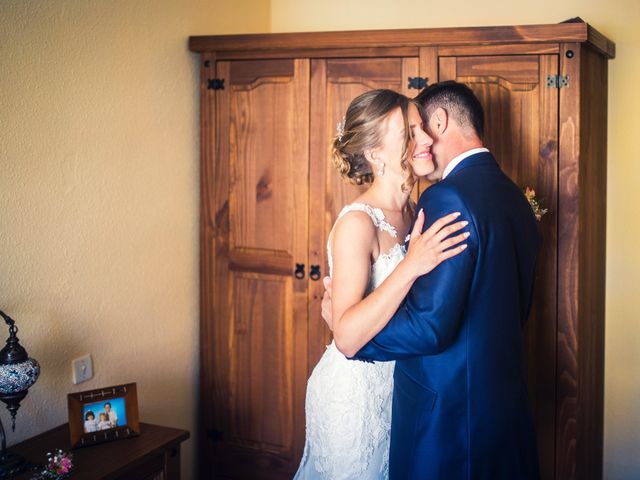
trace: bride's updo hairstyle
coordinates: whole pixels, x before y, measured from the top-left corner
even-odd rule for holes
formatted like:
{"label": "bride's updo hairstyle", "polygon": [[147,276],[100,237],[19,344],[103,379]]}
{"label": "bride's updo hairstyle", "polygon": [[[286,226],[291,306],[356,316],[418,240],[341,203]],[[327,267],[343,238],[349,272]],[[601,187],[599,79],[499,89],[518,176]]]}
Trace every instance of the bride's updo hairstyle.
{"label": "bride's updo hairstyle", "polygon": [[385,132],[383,127],[385,118],[397,108],[401,109],[404,122],[405,135],[402,153],[401,167],[406,171],[411,172],[409,178],[403,186],[403,191],[409,191],[415,182],[414,176],[407,162],[406,155],[411,136],[408,120],[408,105],[413,102],[403,95],[394,91],[386,89],[378,89],[369,91],[356,97],[350,104],[343,120],[337,127],[337,133],[332,146],[332,162],[343,178],[353,184],[361,185],[372,183],[374,176],[371,166],[363,152],[380,146]]}

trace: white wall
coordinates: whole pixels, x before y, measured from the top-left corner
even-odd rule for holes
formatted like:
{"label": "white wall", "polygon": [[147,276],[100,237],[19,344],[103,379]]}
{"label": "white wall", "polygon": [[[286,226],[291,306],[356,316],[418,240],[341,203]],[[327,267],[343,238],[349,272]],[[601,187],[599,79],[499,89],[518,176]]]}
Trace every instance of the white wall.
{"label": "white wall", "polygon": [[[198,56],[187,51],[188,35],[269,30],[269,1],[125,0],[71,0],[63,1],[1,0],[0,17],[0,308],[17,320],[21,342],[41,364],[42,374],[19,409],[16,433],[7,432],[11,444],[67,421],[66,393],[137,381],[141,420],[188,429],[195,435],[195,414],[198,384],[198,304],[199,127]],[[71,383],[71,359],[87,352],[93,355],[95,378],[77,386]],[[183,463],[184,478],[192,478],[193,440],[184,443]],[[0,405],[0,415],[6,427],[10,424],[7,410]],[[0,340],[7,331],[0,326]]]}

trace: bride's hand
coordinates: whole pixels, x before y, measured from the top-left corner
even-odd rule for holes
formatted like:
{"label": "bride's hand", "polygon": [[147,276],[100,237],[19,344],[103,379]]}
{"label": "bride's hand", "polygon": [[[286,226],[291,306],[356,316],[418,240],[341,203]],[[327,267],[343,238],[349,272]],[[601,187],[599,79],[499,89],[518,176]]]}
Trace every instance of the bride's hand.
{"label": "bride's hand", "polygon": [[461,214],[457,212],[447,215],[439,219],[423,233],[421,233],[425,220],[424,212],[421,208],[410,235],[409,248],[404,261],[412,267],[413,274],[417,277],[430,272],[443,261],[459,254],[467,248],[467,244],[458,245],[467,239],[471,233],[465,232],[452,236],[452,234],[459,231],[468,225],[468,221],[463,221],[452,223]]}

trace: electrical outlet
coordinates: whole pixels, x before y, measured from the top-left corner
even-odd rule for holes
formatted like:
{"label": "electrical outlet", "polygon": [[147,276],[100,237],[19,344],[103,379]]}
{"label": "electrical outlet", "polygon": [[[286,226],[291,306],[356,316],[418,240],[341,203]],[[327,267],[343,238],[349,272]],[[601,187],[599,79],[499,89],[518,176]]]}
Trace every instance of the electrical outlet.
{"label": "electrical outlet", "polygon": [[87,355],[77,358],[72,361],[72,380],[74,384],[78,384],[88,380],[93,377],[93,369],[91,356],[88,353]]}

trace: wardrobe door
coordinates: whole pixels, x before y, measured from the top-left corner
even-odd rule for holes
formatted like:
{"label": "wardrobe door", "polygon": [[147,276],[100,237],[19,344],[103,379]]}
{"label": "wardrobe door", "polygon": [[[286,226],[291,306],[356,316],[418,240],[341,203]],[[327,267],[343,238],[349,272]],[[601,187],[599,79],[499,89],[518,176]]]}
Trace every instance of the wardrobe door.
{"label": "wardrobe door", "polygon": [[[322,276],[328,275],[326,248],[328,234],[340,210],[368,188],[345,183],[331,163],[330,148],[336,133],[336,126],[342,119],[351,100],[368,90],[386,88],[401,92],[410,97],[415,96],[419,90],[409,89],[409,77],[417,77],[419,72],[418,57],[344,58],[311,60],[311,78],[310,163],[311,167],[310,178],[310,262],[322,267]],[[324,289],[320,280],[310,284],[309,321],[309,374],[320,358],[331,338],[330,333],[320,315],[320,303]]]}
{"label": "wardrobe door", "polygon": [[528,55],[440,56],[439,61],[439,80],[455,80],[470,85],[485,109],[485,143],[505,172],[521,187],[531,186],[549,210],[540,223],[543,236],[543,244],[539,253],[533,308],[526,327],[524,348],[526,357],[528,386],[538,439],[542,478],[549,479],[555,478],[556,406],[556,346],[557,316],[556,307],[557,285],[558,121],[558,89],[547,85],[547,77],[558,74],[558,55]]}
{"label": "wardrobe door", "polygon": [[[203,105],[204,132],[214,138],[203,138],[203,193],[202,370],[202,416],[207,436],[202,451],[204,468],[203,477],[290,479],[301,458],[304,440],[304,399],[307,374],[308,190],[309,60],[219,61],[216,66],[216,78],[224,80],[224,88],[206,94],[214,106]],[[207,108],[216,113],[209,116],[212,125],[207,124]]]}

